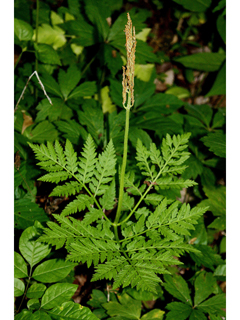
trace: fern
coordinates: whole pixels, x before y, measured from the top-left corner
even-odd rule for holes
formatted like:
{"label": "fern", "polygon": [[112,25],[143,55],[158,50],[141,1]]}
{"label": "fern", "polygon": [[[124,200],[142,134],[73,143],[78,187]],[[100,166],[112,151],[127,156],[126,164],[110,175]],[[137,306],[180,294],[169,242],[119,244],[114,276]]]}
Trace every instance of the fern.
{"label": "fern", "polygon": [[[190,206],[167,198],[161,195],[161,189],[170,188],[180,189],[184,187],[193,186],[195,182],[176,177],[176,175],[184,170],[184,163],[190,154],[186,151],[189,135],[185,134],[171,137],[167,135],[159,149],[152,143],[149,150],[138,140],[136,160],[145,179],[137,181],[133,172],[126,174],[124,179],[125,191],[123,195],[123,202],[122,211],[126,213],[117,225],[121,230],[120,240],[113,231],[114,222],[105,215],[107,210],[112,211],[117,204],[116,196],[115,169],[116,160],[113,143],[111,141],[103,152],[97,156],[93,140],[89,135],[79,158],[68,140],[64,148],[57,142],[39,146],[30,144],[42,168],[49,172],[39,180],[58,183],[50,195],[63,196],[76,195],[74,199],[65,207],[60,215],[53,215],[57,222],[48,222],[48,226],[39,240],[55,246],[57,249],[65,246],[68,252],[67,259],[74,262],[87,263],[88,267],[92,264],[96,267],[93,281],[103,279],[114,280],[113,288],[121,286],[125,287],[130,285],[142,290],[154,291],[160,280],[159,274],[168,274],[167,269],[169,265],[182,263],[173,257],[179,257],[185,252],[198,252],[193,246],[184,242],[184,236],[188,236],[199,218],[206,210],[206,208],[190,208]],[[66,216],[85,211],[84,217],[82,221]],[[65,183],[59,186],[60,181]]]}

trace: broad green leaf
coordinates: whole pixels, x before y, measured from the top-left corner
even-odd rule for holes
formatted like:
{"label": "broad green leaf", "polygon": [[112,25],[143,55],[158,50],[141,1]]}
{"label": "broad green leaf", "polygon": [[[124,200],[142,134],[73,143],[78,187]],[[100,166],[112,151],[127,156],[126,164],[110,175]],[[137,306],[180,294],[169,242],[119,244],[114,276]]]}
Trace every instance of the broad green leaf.
{"label": "broad green leaf", "polygon": [[168,133],[171,134],[175,133],[180,133],[182,128],[179,124],[167,117],[162,116],[162,115],[157,112],[148,112],[144,114],[145,115],[135,117],[132,121],[130,119],[130,126],[134,126],[138,128],[152,130],[156,131],[156,132],[162,136]]}
{"label": "broad green leaf", "polygon": [[148,82],[150,80],[152,73],[153,69],[154,71],[155,65],[153,64],[135,64],[135,68],[134,73],[135,77],[136,77],[142,81]]}
{"label": "broad green leaf", "polygon": [[226,158],[226,135],[221,132],[213,132],[215,133],[210,133],[206,136],[200,139],[209,149],[211,151],[216,155],[220,157]]}
{"label": "broad green leaf", "polygon": [[153,320],[155,319],[162,320],[165,313],[165,312],[159,309],[154,309],[152,310],[144,315],[144,316],[141,317],[141,320]]}
{"label": "broad green leaf", "polygon": [[210,7],[211,3],[212,0],[193,0],[195,1],[189,0],[172,0],[175,2],[183,6],[185,9],[196,12],[202,12],[206,11],[206,9]]}
{"label": "broad green leaf", "polygon": [[100,95],[102,103],[102,110],[104,114],[108,112],[109,113],[111,113],[116,110],[116,107],[112,102],[111,98],[109,96],[109,88],[110,87],[106,86],[100,89]]}
{"label": "broad green leaf", "polygon": [[219,110],[214,116],[212,126],[212,128],[218,128],[222,127],[225,123],[225,112],[223,112]]}
{"label": "broad green leaf", "polygon": [[187,104],[186,107],[185,107],[189,114],[202,121],[205,126],[210,127],[210,123],[212,118],[213,111],[211,107],[208,105],[193,105]]}
{"label": "broad green leaf", "polygon": [[73,98],[76,99],[80,97],[85,97],[94,95],[97,91],[96,82],[94,81],[85,82],[81,84],[73,90],[71,94],[68,96],[68,100],[69,99]]}
{"label": "broad green leaf", "polygon": [[[195,309],[193,310],[192,311],[192,312],[189,318],[189,320],[208,320],[208,319],[204,314],[202,311]],[[213,320],[212,318],[211,316],[211,320]]]}
{"label": "broad green leaf", "polygon": [[48,99],[44,99],[40,102],[36,108],[39,112],[37,114],[36,120],[34,121],[38,122],[42,121],[48,118],[50,122],[60,119],[66,119],[66,120],[71,118],[73,114],[72,110],[69,108],[67,106],[64,102],[64,101],[58,98],[52,98],[52,106],[49,102]]}
{"label": "broad green leaf", "polygon": [[[38,43],[44,44],[52,46],[55,50],[64,46],[67,41],[65,35],[64,37],[65,31],[58,26],[54,25],[53,27],[48,24],[46,24],[44,23],[38,27]],[[36,30],[35,32],[34,39],[36,38]]]}
{"label": "broad green leaf", "polygon": [[176,275],[172,276],[168,275],[164,275],[165,284],[164,285],[165,289],[176,298],[187,304],[192,305],[192,301],[190,296],[190,292],[186,281],[180,276]]}
{"label": "broad green leaf", "polygon": [[27,304],[27,308],[30,310],[34,310],[39,309],[40,305],[39,299],[31,299],[29,300],[28,300]]}
{"label": "broad green leaf", "polygon": [[195,262],[198,266],[202,266],[202,265],[212,270],[213,272],[214,268],[215,270],[214,265],[222,264],[224,263],[220,255],[216,254],[213,249],[209,246],[203,245],[194,245],[195,248],[201,252],[195,253],[197,252],[190,252],[190,255],[191,257]]}
{"label": "broad green leaf", "polygon": [[31,299],[37,299],[42,297],[47,287],[43,284],[37,283],[33,283],[29,288],[27,291],[26,296]]}
{"label": "broad green leaf", "polygon": [[143,104],[148,98],[152,97],[155,91],[156,90],[155,85],[153,82],[153,78],[154,74],[153,72],[151,80],[149,82],[145,82],[138,79],[135,79],[134,95],[135,99],[135,104],[134,102],[135,107],[137,107]]}
{"label": "broad green leaf", "polygon": [[[127,294],[123,294],[120,296],[119,294],[118,298],[120,302],[120,303],[111,301],[107,303],[102,304],[103,307],[107,310],[107,314],[113,317],[114,316],[121,316],[127,319],[139,319],[141,314],[141,302],[133,299],[128,295]],[[131,306],[131,308],[128,307]]]}
{"label": "broad green leaf", "polygon": [[166,94],[170,94],[175,96],[180,99],[182,99],[187,98],[191,96],[190,92],[186,88],[175,86],[173,87],[172,87],[165,92]]}
{"label": "broad green leaf", "polygon": [[48,311],[48,314],[53,318],[51,319],[71,320],[98,320],[98,318],[92,313],[90,309],[81,305],[80,304],[69,301],[70,302],[64,302],[61,306],[57,306],[53,309]]}
{"label": "broad green leaf", "polygon": [[45,222],[50,220],[44,210],[37,205],[37,204],[26,198],[27,199],[22,198],[24,199],[15,200],[14,207],[14,212],[15,218],[14,216],[15,222],[15,228],[20,229],[25,229],[30,226],[34,225],[34,223],[36,220],[40,222]]}
{"label": "broad green leaf", "polygon": [[14,18],[14,33],[20,41],[27,41],[32,40],[33,34],[33,30],[31,26],[31,25],[26,22],[22,20]]}
{"label": "broad green leaf", "polygon": [[222,66],[218,73],[213,85],[209,92],[204,96],[208,97],[216,95],[225,95],[226,93],[226,61]]}
{"label": "broad green leaf", "polygon": [[24,278],[28,276],[27,264],[26,263],[22,257],[21,255],[16,252],[14,252],[14,277],[17,278]]}
{"label": "broad green leaf", "polygon": [[119,52],[114,48],[110,45],[106,43],[104,43],[103,52],[104,59],[104,63],[106,64],[112,75],[114,77],[118,71],[122,70],[122,65],[123,63]]}
{"label": "broad green leaf", "polygon": [[219,265],[214,272],[214,274],[216,277],[221,276],[226,276],[226,264],[222,265]]}
{"label": "broad green leaf", "polygon": [[28,138],[34,142],[42,143],[46,141],[55,141],[58,135],[58,131],[55,129],[54,125],[47,120],[45,120],[36,125],[29,134],[26,134]]}
{"label": "broad green leaf", "polygon": [[189,159],[186,160],[185,165],[188,166],[187,168],[182,175],[182,177],[184,180],[192,178],[192,179],[196,179],[199,174],[200,176],[203,172],[204,167],[200,160],[195,157],[195,156],[191,154],[189,158]]}
{"label": "broad green leaf", "polygon": [[77,37],[73,39],[73,43],[75,43],[81,46],[87,47],[92,45],[95,43],[94,34],[94,27],[86,22],[86,20],[83,16],[79,15],[78,14],[78,18],[75,20],[68,21],[61,25],[61,27],[65,29],[68,33],[70,35],[74,35]]}
{"label": "broad green leaf", "polygon": [[42,83],[43,83],[45,88],[48,93],[52,93],[61,98],[63,98],[61,90],[59,85],[53,77],[48,74],[44,73],[41,77]]}
{"label": "broad green leaf", "polygon": [[[125,29],[126,21],[126,13],[124,12],[122,13],[121,13],[113,24],[111,28],[108,37],[108,42],[121,38],[123,50],[124,48],[125,35],[123,31]],[[138,33],[143,30],[146,26],[145,22],[146,20],[151,14],[148,10],[144,10],[140,9],[136,10],[136,8],[132,8],[129,12],[130,15],[133,22],[133,26],[135,26],[136,32],[137,33]],[[123,51],[124,55],[127,53]]]}
{"label": "broad green leaf", "polygon": [[194,284],[195,288],[195,290],[194,305],[197,306],[198,305],[203,301],[211,294],[212,294],[214,290],[214,286],[216,282],[216,281],[214,278],[212,273],[209,273],[201,272],[197,277]]}
{"label": "broad green leaf", "polygon": [[33,315],[30,320],[50,320],[52,319],[46,312],[42,310],[37,310],[39,311],[36,311]]}
{"label": "broad green leaf", "polygon": [[225,230],[226,228],[226,217],[224,216],[222,217],[217,217],[209,226],[208,224],[208,228],[211,228],[219,230]]}
{"label": "broad green leaf", "polygon": [[209,206],[209,211],[212,211],[213,215],[216,216],[226,216],[226,187],[224,186],[220,186],[215,188],[213,187],[204,187],[203,190],[205,194],[209,199],[202,200],[199,206]]}
{"label": "broad green leaf", "polygon": [[99,42],[103,40],[105,41],[109,32],[109,26],[106,19],[110,16],[111,16],[111,13],[109,9],[109,5],[102,0],[88,0],[86,3],[85,7],[85,11],[90,21],[96,26],[98,34],[98,35],[102,36],[97,38]]}
{"label": "broad green leaf", "polygon": [[147,132],[141,129],[135,128],[137,127],[132,127],[129,133],[129,139],[134,146],[136,147],[138,139],[140,139],[143,143],[149,150],[150,147],[150,143],[152,143],[152,141],[150,137]]}
{"label": "broad green leaf", "polygon": [[182,100],[179,99],[174,95],[163,93],[158,93],[147,99],[144,103],[138,110],[145,111],[154,111],[165,114],[170,114],[180,108],[183,104]]}
{"label": "broad green leaf", "polygon": [[77,85],[81,78],[81,74],[79,70],[76,65],[71,65],[66,72],[62,69],[59,70],[58,76],[58,80],[63,96],[65,99],[66,100],[70,93]]}
{"label": "broad green leaf", "polygon": [[15,278],[14,279],[14,297],[18,297],[23,295],[25,290],[25,286],[24,282],[19,279]]}
{"label": "broad green leaf", "polygon": [[100,290],[93,289],[92,291],[91,298],[87,303],[89,305],[94,308],[101,308],[101,306],[103,303],[107,303],[107,299],[104,293]]}
{"label": "broad green leaf", "polygon": [[211,71],[215,71],[219,70],[220,66],[221,66],[225,59],[225,54],[218,53],[214,53],[205,52],[201,53],[198,53],[187,56],[179,57],[173,59],[177,62],[181,63],[184,67],[202,71],[210,72]]}
{"label": "broad green leaf", "polygon": [[32,277],[36,280],[45,283],[49,283],[56,282],[66,277],[74,267],[76,264],[72,263],[68,261],[55,259],[51,259],[44,262],[38,266],[37,267],[34,271]]}
{"label": "broad green leaf", "polygon": [[170,310],[170,312],[168,312],[166,316],[166,320],[184,320],[188,318],[192,311],[192,307],[190,305],[178,302],[171,302],[173,303],[169,303],[166,307],[167,310]]}
{"label": "broad green leaf", "polygon": [[74,144],[79,144],[79,140],[80,136],[83,140],[86,140],[88,135],[87,131],[78,123],[74,120],[69,120],[67,121],[56,121],[55,123],[58,128],[59,131],[63,133],[63,137],[66,139],[68,139]]}
{"label": "broad green leaf", "polygon": [[147,62],[152,63],[159,62],[159,58],[153,53],[153,48],[147,44],[147,43],[140,40],[137,41],[136,58],[136,63],[139,64],[146,64]]}
{"label": "broad green leaf", "polygon": [[92,100],[86,100],[82,106],[82,111],[78,111],[78,115],[79,123],[87,126],[87,129],[89,133],[94,139],[97,144],[101,141],[104,133],[103,122],[103,113],[100,106],[99,105],[96,101]]}
{"label": "broad green leaf", "polygon": [[42,62],[46,64],[54,64],[61,65],[61,62],[58,54],[52,47],[52,46],[45,44],[34,44],[35,49],[37,58]]}
{"label": "broad green leaf", "polygon": [[220,10],[221,10],[226,7],[226,0],[221,0],[217,3],[219,4],[214,8],[212,12],[216,12]]}
{"label": "broad green leaf", "polygon": [[65,283],[58,283],[49,287],[44,294],[42,298],[41,304],[41,308],[47,309],[51,309],[58,306],[64,302],[65,301],[70,299],[78,288],[78,285]]}
{"label": "broad green leaf", "polygon": [[31,226],[23,231],[19,241],[19,249],[24,258],[27,260],[31,267],[35,265],[39,262],[49,254],[51,250],[48,245],[44,244],[41,243],[36,241],[40,234],[39,233],[36,227],[37,226]]}
{"label": "broad green leaf", "polygon": [[218,16],[217,23],[216,21],[218,31],[221,37],[225,44],[226,44],[226,18],[222,15],[221,14]]}
{"label": "broad green leaf", "polygon": [[32,312],[33,311],[29,311],[25,309],[24,309],[14,317],[14,320],[32,320],[33,315]]}
{"label": "broad green leaf", "polygon": [[126,291],[123,292],[125,292],[129,295],[136,300],[144,301],[157,300],[159,297],[163,295],[163,291],[160,285],[158,285],[157,287],[156,285],[157,294],[153,294],[152,292],[146,291],[139,291],[134,288],[126,288]]}
{"label": "broad green leaf", "polygon": [[198,306],[198,310],[199,309],[207,313],[216,313],[226,308],[226,298],[225,294],[219,294],[205,301]]}

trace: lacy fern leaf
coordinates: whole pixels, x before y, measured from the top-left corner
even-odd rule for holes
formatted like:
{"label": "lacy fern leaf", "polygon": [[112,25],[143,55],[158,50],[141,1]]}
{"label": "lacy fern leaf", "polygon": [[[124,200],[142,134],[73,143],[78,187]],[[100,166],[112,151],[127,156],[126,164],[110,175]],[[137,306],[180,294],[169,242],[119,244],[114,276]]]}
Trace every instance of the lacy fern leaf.
{"label": "lacy fern leaf", "polygon": [[[136,180],[134,172],[130,172],[125,175],[123,181],[125,188],[122,194],[122,216],[117,224],[111,219],[117,205],[115,173],[116,158],[113,144],[111,140],[105,150],[97,156],[94,142],[89,134],[79,158],[75,152],[72,145],[68,140],[63,148],[57,140],[55,144],[39,145],[30,145],[35,153],[41,167],[49,172],[39,179],[59,184],[52,191],[51,196],[67,196],[72,195],[76,198],[68,203],[60,215],[53,215],[57,222],[48,222],[43,234],[38,240],[60,248],[64,246],[68,252],[67,259],[76,262],[86,263],[88,267],[95,265],[93,281],[103,279],[114,280],[113,288],[131,286],[138,289],[156,292],[156,287],[160,280],[159,275],[169,273],[167,269],[169,265],[182,263],[173,257],[179,257],[185,252],[198,252],[193,246],[185,242],[184,237],[189,235],[200,216],[205,212],[207,208],[196,207],[192,209],[187,205],[161,195],[161,189],[181,189],[196,185],[194,181],[181,179],[178,175],[182,173],[186,167],[184,163],[190,154],[186,151],[189,134],[184,134],[171,137],[168,135],[164,138],[160,150],[153,142],[148,149],[138,140],[136,158],[137,164],[144,178],[140,180]],[[84,212],[82,221],[69,216],[78,212]]]}

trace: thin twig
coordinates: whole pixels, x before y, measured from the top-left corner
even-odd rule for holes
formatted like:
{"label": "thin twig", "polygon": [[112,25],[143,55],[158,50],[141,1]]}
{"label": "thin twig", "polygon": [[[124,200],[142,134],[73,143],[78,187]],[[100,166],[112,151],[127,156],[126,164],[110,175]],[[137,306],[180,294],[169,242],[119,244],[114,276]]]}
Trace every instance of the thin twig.
{"label": "thin twig", "polygon": [[20,102],[23,97],[24,93],[27,88],[29,82],[33,76],[35,74],[42,89],[50,104],[53,105],[52,101],[51,100],[47,94],[45,90],[44,86],[40,79],[38,74],[37,71],[34,71],[30,77],[29,77],[27,82],[24,88],[18,101],[14,110],[14,112],[16,111]]}

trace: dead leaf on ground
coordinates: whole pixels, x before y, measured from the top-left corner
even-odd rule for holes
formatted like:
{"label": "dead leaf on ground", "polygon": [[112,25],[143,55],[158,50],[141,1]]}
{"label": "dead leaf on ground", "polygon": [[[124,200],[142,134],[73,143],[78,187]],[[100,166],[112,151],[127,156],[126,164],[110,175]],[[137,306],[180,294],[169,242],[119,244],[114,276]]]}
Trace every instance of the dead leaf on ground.
{"label": "dead leaf on ground", "polygon": [[26,128],[28,127],[34,123],[31,116],[27,115],[24,113],[23,112],[23,117],[24,121],[23,122],[22,129],[21,133],[23,134]]}

